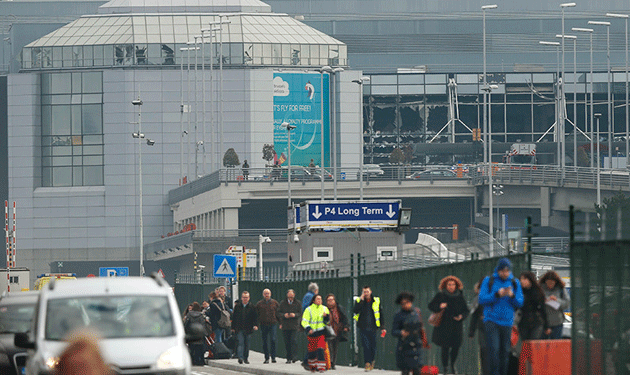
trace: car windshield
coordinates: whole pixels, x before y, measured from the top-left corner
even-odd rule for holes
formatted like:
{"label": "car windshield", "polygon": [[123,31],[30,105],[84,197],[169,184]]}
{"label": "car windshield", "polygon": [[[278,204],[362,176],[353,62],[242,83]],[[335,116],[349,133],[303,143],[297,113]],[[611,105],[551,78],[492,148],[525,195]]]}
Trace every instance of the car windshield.
{"label": "car windshield", "polygon": [[75,330],[85,328],[95,330],[102,338],[151,337],[164,337],[174,335],[173,320],[167,297],[163,296],[101,296],[97,297],[89,297],[50,299],[47,306],[45,335],[47,340],[62,340],[70,333]]}
{"label": "car windshield", "polygon": [[29,331],[35,307],[33,304],[17,304],[13,305],[8,305],[0,306],[0,333],[24,333]]}

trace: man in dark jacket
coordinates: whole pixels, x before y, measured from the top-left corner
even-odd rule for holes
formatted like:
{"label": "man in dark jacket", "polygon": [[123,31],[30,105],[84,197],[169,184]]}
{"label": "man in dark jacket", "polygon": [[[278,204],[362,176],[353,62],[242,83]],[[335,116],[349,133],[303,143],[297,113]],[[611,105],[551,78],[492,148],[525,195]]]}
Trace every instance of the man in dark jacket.
{"label": "man in dark jacket", "polygon": [[262,336],[263,346],[263,350],[265,358],[264,364],[269,363],[269,358],[271,357],[271,362],[276,363],[276,353],[277,331],[278,320],[277,315],[279,304],[276,300],[271,298],[271,292],[268,288],[263,291],[263,298],[256,304],[256,308],[260,325]]}
{"label": "man in dark jacket", "polygon": [[386,334],[386,330],[383,328],[385,325],[383,318],[382,307],[379,297],[373,297],[370,286],[364,286],[360,297],[355,297],[355,304],[353,310],[355,319],[360,330],[362,344],[364,356],[365,370],[370,372],[374,367],[374,361],[376,353],[376,338],[377,332],[380,328],[382,337]]}
{"label": "man in dark jacket", "polygon": [[234,309],[232,325],[232,329],[237,335],[238,342],[237,351],[237,355],[239,364],[245,363],[249,364],[248,360],[250,337],[252,333],[258,329],[258,318],[255,306],[250,303],[250,292],[244,291],[241,296],[241,300],[237,301]]}
{"label": "man in dark jacket", "polygon": [[511,270],[512,266],[508,258],[501,258],[493,274],[484,279],[481,286],[478,299],[479,303],[484,306],[484,326],[487,342],[489,367],[493,375],[506,375],[509,361],[511,330],[513,324],[514,312],[523,305],[524,298],[520,283],[512,274]]}
{"label": "man in dark jacket", "polygon": [[287,298],[281,301],[278,309],[277,316],[283,334],[287,355],[287,359],[286,363],[292,363],[298,361],[293,351],[297,346],[297,331],[300,324],[302,313],[301,301],[295,299],[295,293],[292,288],[287,291]]}

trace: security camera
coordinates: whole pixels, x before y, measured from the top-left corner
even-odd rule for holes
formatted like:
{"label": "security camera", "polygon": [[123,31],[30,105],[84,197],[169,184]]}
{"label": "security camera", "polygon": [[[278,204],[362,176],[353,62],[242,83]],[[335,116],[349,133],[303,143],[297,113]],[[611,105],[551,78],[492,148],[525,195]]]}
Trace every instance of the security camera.
{"label": "security camera", "polygon": [[293,241],[294,243],[298,243],[299,242],[299,238],[298,234],[295,234],[293,237]]}
{"label": "security camera", "polygon": [[146,143],[148,144],[146,145],[153,146],[155,144],[155,140],[149,139],[147,139]]}
{"label": "security camera", "polygon": [[135,106],[139,106],[143,105],[143,103],[141,99],[140,98],[132,100],[132,104]]}
{"label": "security camera", "polygon": [[203,270],[203,269],[207,267],[204,265],[198,265],[198,268]]}
{"label": "security camera", "polygon": [[270,238],[268,237],[267,237],[264,239],[265,243],[271,243],[272,242]]}

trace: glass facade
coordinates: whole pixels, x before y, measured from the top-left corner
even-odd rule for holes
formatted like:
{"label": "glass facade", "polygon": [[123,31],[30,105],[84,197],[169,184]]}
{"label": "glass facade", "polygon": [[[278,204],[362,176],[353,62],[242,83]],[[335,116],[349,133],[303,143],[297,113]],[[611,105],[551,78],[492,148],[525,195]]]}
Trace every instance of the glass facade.
{"label": "glass facade", "polygon": [[103,185],[103,104],[102,72],[88,72],[58,73],[41,73],[41,112],[42,118],[41,141],[42,163],[42,186],[48,187],[71,186],[96,186]]}
{"label": "glass facade", "polygon": [[[22,51],[22,69],[56,69],[84,67],[141,66],[164,66],[194,63],[196,54],[200,65],[202,57],[206,64],[218,64],[221,55],[224,64],[239,66],[297,66],[320,67],[325,65],[347,66],[347,49],[345,44],[284,14],[234,14],[222,18],[231,22],[224,24],[222,30],[217,30],[212,41],[208,32],[201,39],[202,29],[209,28],[211,23],[220,21],[219,15],[195,14],[158,14],[152,15],[109,15],[85,16],[27,45]],[[197,53],[179,50],[188,46],[188,42],[197,43],[199,49]],[[221,40],[223,47],[221,52],[220,44]]]}
{"label": "glass facade", "polygon": [[[483,115],[482,74],[470,74],[398,73],[394,74],[374,74],[364,86],[364,148],[365,161],[371,163],[387,163],[389,156],[394,149],[421,143],[450,143],[451,133],[446,125],[449,121],[449,110],[452,104],[455,126],[455,143],[472,143],[473,137],[471,129],[483,127]],[[556,104],[555,95],[556,73],[488,73],[488,83],[499,87],[491,93],[491,122],[493,142],[554,142],[554,129]],[[602,139],[608,138],[607,93],[606,73],[593,73],[593,85],[589,73],[577,73],[575,86],[573,74],[568,74],[565,87],[568,122],[565,127],[567,142],[571,142],[574,132],[571,123],[577,124],[577,141],[582,144],[589,141],[591,123],[587,108],[590,112],[590,93],[593,92],[594,113],[601,113],[600,130]],[[612,114],[613,136],[616,141],[625,135],[625,74],[613,75],[611,91],[615,109]],[[456,96],[452,100],[449,94],[449,79],[453,79],[456,84]]]}

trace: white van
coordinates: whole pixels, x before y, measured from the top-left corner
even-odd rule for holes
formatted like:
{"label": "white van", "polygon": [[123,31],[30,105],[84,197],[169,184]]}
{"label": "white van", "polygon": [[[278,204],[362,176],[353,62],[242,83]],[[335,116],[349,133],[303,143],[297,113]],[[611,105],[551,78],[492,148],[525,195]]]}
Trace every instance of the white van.
{"label": "white van", "polygon": [[161,277],[84,278],[59,282],[54,279],[41,290],[31,331],[27,334],[15,334],[15,345],[28,349],[29,354],[25,374],[37,375],[54,373],[59,357],[67,345],[66,339],[71,332],[88,330],[97,334],[103,357],[114,373],[190,375],[191,371],[191,359],[187,347],[183,324],[171,288]]}
{"label": "white van", "polygon": [[[368,177],[372,178],[375,177],[379,177],[385,174],[382,168],[377,164],[363,164],[363,176],[364,178]],[[357,178],[360,178],[359,173],[357,173]]]}

